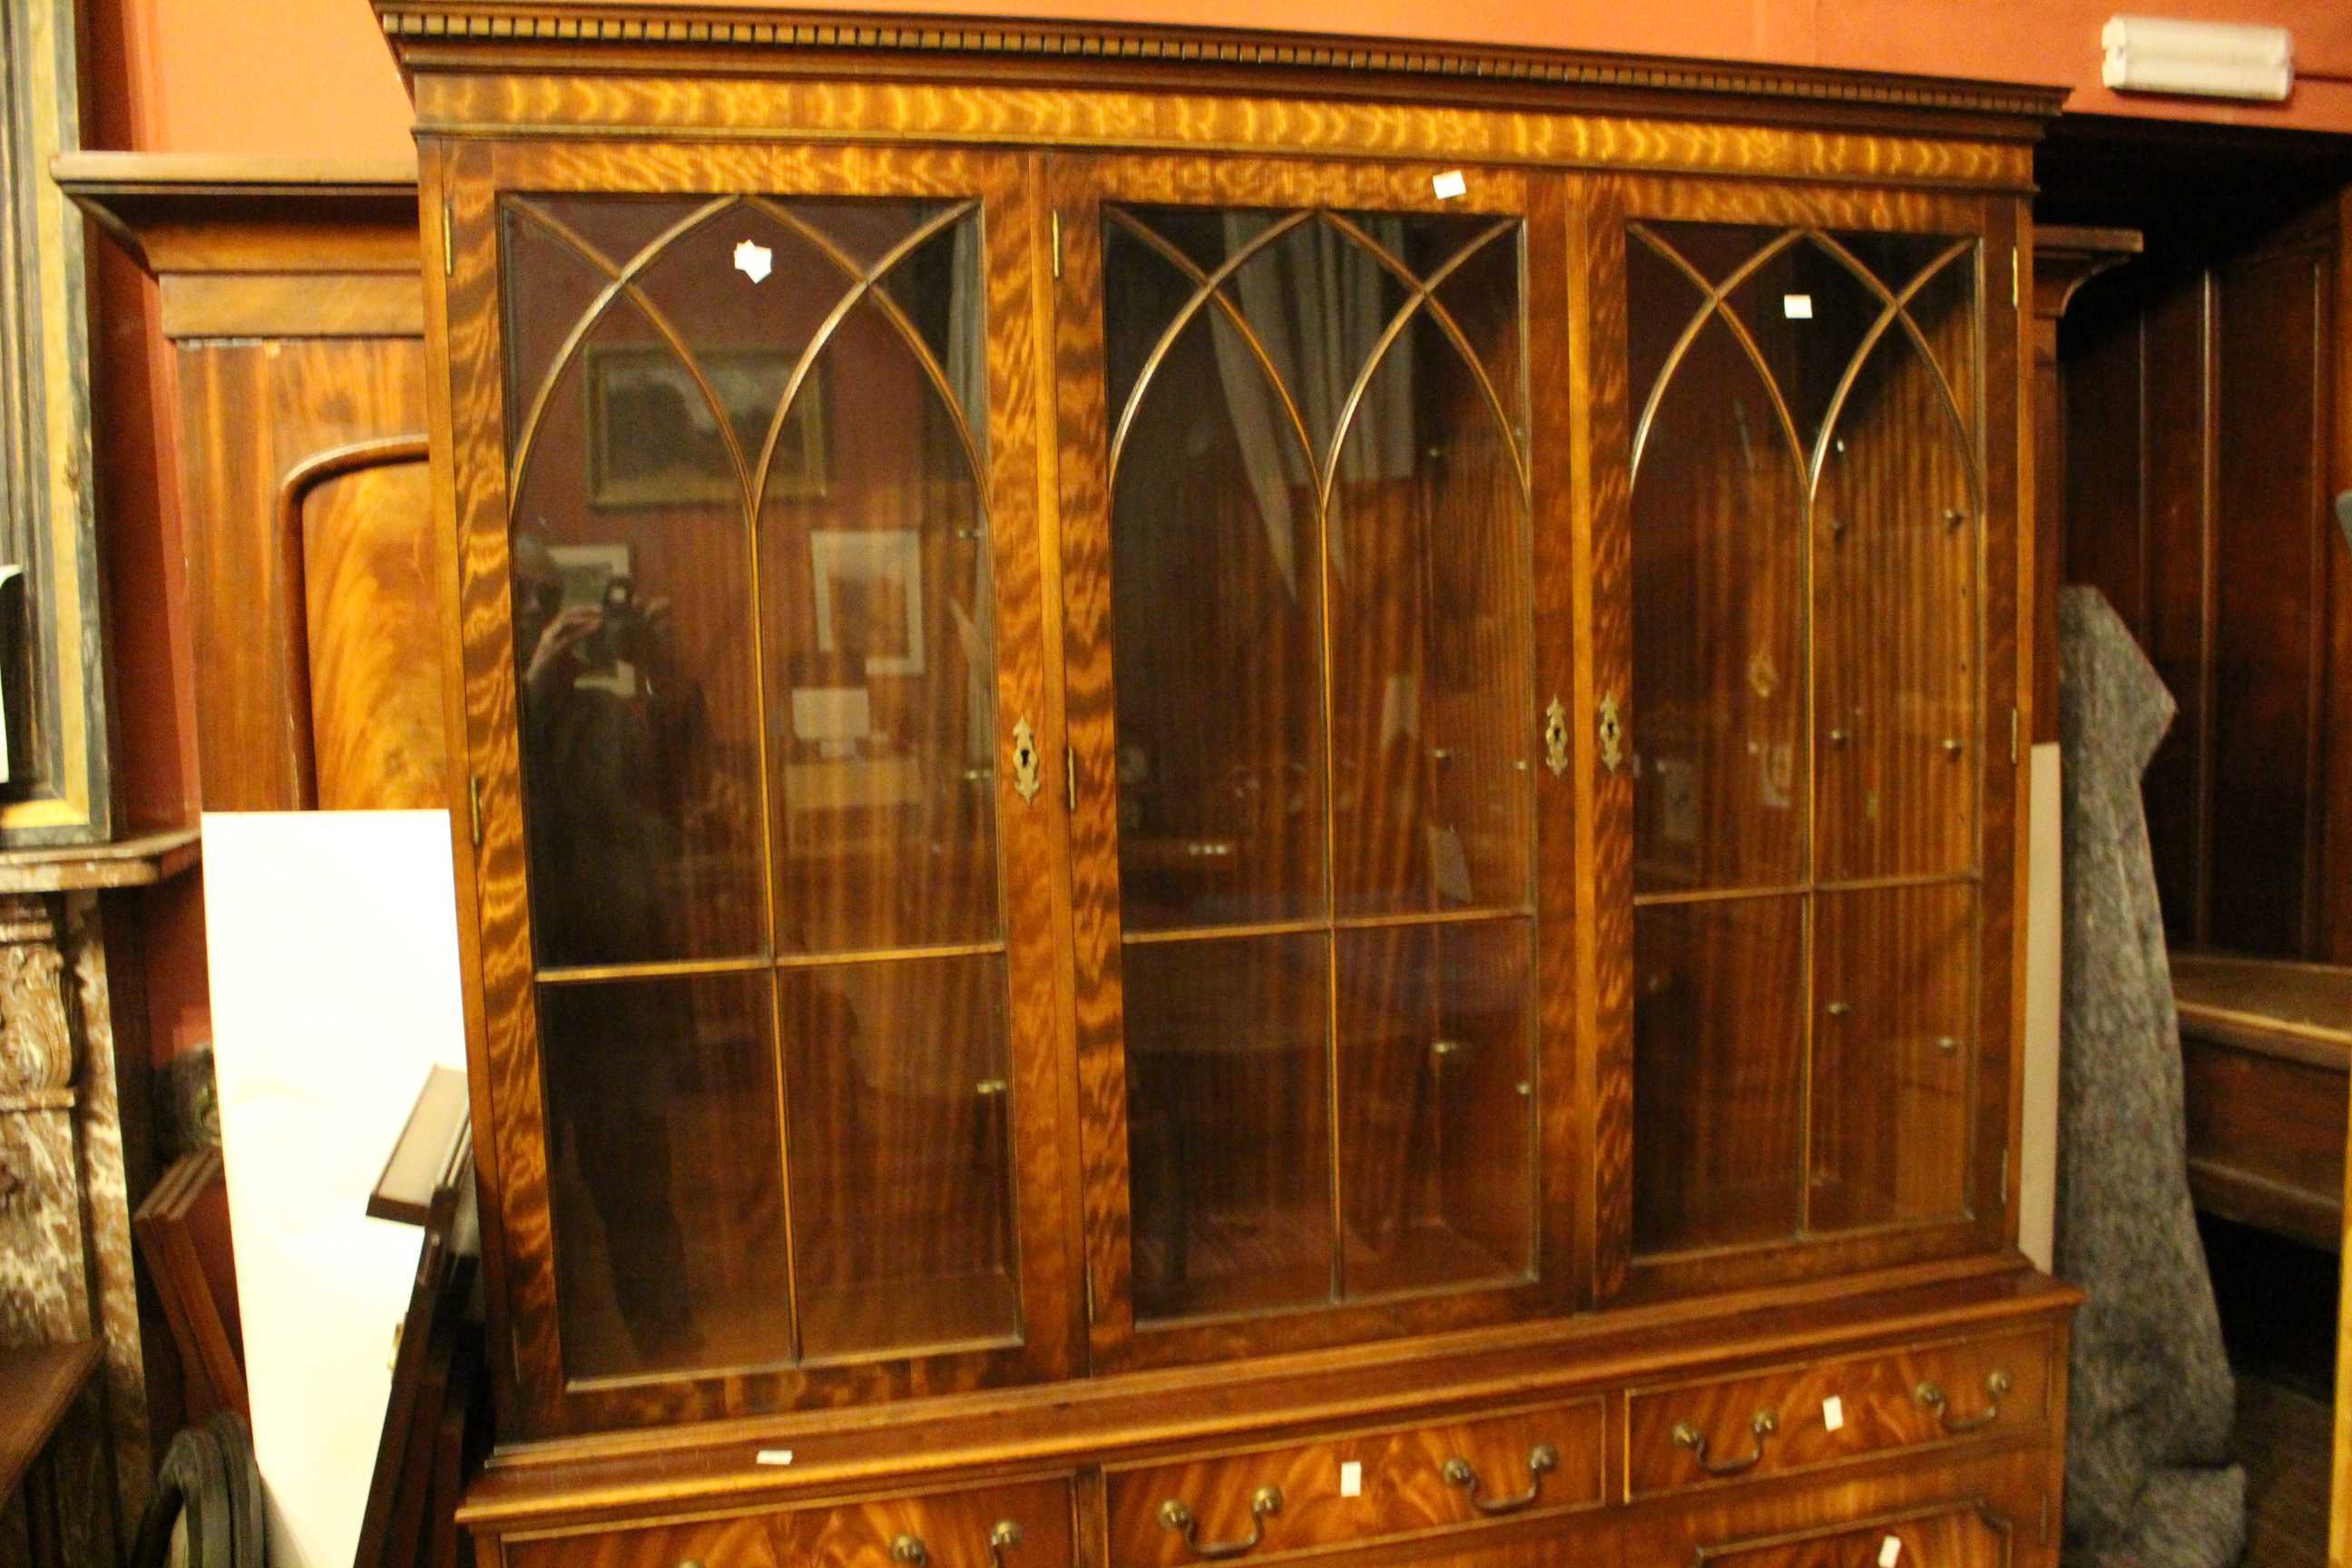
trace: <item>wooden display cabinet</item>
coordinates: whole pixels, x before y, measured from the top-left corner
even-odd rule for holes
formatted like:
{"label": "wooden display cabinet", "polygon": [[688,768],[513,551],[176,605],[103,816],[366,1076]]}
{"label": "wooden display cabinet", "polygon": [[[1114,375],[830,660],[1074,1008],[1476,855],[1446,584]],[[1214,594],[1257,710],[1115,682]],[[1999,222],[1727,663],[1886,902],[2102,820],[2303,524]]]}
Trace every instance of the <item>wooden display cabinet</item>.
{"label": "wooden display cabinet", "polygon": [[502,1450],[467,1506],[486,1564],[954,1562],[1153,1567],[1240,1556],[1496,1567],[1607,1561],[2054,1563],[2070,1293],[2014,1252],[2021,723],[2031,724],[2020,275],[2031,144],[2054,95],[1983,84],[1174,32],[381,0],[417,100],[457,847]]}

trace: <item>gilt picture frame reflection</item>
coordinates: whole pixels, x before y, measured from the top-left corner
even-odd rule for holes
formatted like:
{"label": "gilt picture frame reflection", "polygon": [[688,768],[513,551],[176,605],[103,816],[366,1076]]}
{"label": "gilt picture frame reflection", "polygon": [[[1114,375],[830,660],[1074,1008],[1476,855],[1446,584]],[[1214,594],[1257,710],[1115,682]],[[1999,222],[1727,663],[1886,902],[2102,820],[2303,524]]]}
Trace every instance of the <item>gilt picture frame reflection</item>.
{"label": "gilt picture frame reflection", "polygon": [[814,530],[809,534],[816,648],[822,654],[861,659],[866,677],[917,677],[926,672],[920,534],[915,530]]}
{"label": "gilt picture frame reflection", "polygon": [[[709,402],[680,359],[664,345],[591,345],[587,352],[588,497],[591,505],[603,510],[741,504],[742,494]],[[706,350],[696,357],[749,462],[753,464],[799,355],[781,349]],[[772,501],[823,499],[829,484],[827,365],[820,358],[799,392],[779,440],[765,495]]]}

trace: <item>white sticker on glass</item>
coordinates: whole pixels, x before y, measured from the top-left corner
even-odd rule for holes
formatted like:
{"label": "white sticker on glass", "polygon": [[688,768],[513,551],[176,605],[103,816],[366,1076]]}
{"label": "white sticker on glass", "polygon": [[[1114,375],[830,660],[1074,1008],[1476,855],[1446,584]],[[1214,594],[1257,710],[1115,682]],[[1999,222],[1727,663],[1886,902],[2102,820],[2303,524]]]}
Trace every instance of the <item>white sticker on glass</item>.
{"label": "white sticker on glass", "polygon": [[1783,299],[1784,315],[1789,320],[1811,320],[1813,315],[1812,300],[1809,294],[1786,294]]}
{"label": "white sticker on glass", "polygon": [[1457,170],[1441,173],[1433,177],[1433,191],[1439,199],[1453,199],[1464,196],[1466,193],[1466,179],[1463,173]]}
{"label": "white sticker on glass", "polygon": [[733,252],[733,266],[755,284],[764,281],[772,274],[773,256],[772,249],[747,238],[739,243]]}
{"label": "white sticker on glass", "polygon": [[1877,1557],[1878,1568],[1895,1568],[1903,1551],[1903,1543],[1899,1538],[1890,1535],[1884,1538]]}
{"label": "white sticker on glass", "polygon": [[1357,1498],[1362,1495],[1362,1466],[1360,1461],[1343,1461],[1339,1468],[1339,1491],[1342,1498]]}
{"label": "white sticker on glass", "polygon": [[1845,1420],[1843,1414],[1842,1397],[1835,1395],[1825,1397],[1822,1405],[1822,1413],[1825,1428],[1832,1433],[1842,1429]]}
{"label": "white sticker on glass", "polygon": [[793,1462],[794,1455],[792,1449],[762,1449],[755,1453],[755,1464],[775,1467],[789,1466]]}

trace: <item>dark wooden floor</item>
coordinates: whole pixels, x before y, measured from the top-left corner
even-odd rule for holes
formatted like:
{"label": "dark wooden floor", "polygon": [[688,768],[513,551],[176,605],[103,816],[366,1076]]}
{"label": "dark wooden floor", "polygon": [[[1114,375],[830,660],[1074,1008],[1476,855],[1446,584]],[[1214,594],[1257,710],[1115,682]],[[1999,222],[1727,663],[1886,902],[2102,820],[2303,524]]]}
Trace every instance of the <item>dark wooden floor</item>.
{"label": "dark wooden floor", "polygon": [[2247,1474],[2250,1542],[2241,1568],[2326,1568],[2328,1529],[2329,1468],[2332,1447],[2332,1413],[2328,1404],[2298,1388],[2261,1376],[2241,1375],[2238,1385],[2237,1449]]}
{"label": "dark wooden floor", "polygon": [[2209,1218],[2201,1227],[2238,1387],[2237,1452],[2248,1476],[2249,1545],[2240,1568],[2326,1568],[2336,1316],[2339,1275],[2335,1256]]}

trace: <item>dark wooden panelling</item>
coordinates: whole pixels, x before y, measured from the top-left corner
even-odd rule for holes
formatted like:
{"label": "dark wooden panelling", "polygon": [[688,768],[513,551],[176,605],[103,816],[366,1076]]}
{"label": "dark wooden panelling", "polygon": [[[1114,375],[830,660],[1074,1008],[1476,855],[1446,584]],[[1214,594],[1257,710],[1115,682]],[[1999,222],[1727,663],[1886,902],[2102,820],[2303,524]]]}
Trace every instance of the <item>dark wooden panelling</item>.
{"label": "dark wooden panelling", "polygon": [[[2032,408],[2034,561],[2031,598],[2034,614],[2032,742],[2038,744],[2058,740],[2057,680],[2058,593],[2065,579],[2066,519],[2070,503],[2064,384],[2059,363],[2059,323],[2084,283],[2141,253],[2144,240],[2135,229],[2034,226],[2032,233]],[[2132,420],[2115,423],[2111,427],[2122,431],[2137,421],[2136,410]]]}
{"label": "dark wooden panelling", "polygon": [[2333,433],[2340,351],[2332,341],[2339,226],[2333,204],[2209,267],[2156,257],[2105,293],[2066,342],[2067,582],[2098,586],[2131,627],[2179,707],[2143,782],[2166,932],[2174,942],[2280,956],[2323,956],[2333,940],[2352,943],[2352,922],[2329,921],[2327,905],[2351,878],[2352,833],[2328,820],[2352,823],[2352,765],[2330,742],[2352,683],[2352,636],[2331,609],[2331,579],[2345,572],[2328,507]]}
{"label": "dark wooden panelling", "polygon": [[[309,759],[302,757],[293,672],[284,659],[290,593],[278,532],[281,480],[298,463],[322,450],[422,427],[425,400],[422,345],[414,339],[198,342],[180,350],[182,494],[189,526],[199,755],[203,805],[211,810],[287,809],[300,803]],[[436,624],[429,617],[413,622],[384,621],[373,628],[373,637],[396,637],[404,624],[415,634],[412,644],[381,653],[437,687],[437,661],[431,657]]]}
{"label": "dark wooden panelling", "polygon": [[2145,623],[2146,584],[2139,564],[2144,552],[2146,500],[2141,435],[2144,416],[2142,366],[2147,331],[2138,320],[2130,320],[2100,333],[2073,356],[2064,379],[2064,424],[2066,427],[2064,582],[2098,584],[2128,625],[2138,630]]}
{"label": "dark wooden panelling", "polygon": [[2210,706],[2210,608],[2213,556],[2212,537],[2210,287],[2204,279],[2162,300],[2142,331],[2146,358],[2139,371],[2143,416],[2137,444],[2144,465],[2140,557],[2141,637],[2179,708],[2173,728],[2151,763],[2146,783],[2159,889],[2169,928],[2181,932],[2201,925],[2208,897],[2207,847],[2210,817],[2205,734]]}
{"label": "dark wooden panelling", "polygon": [[[2352,837],[2352,531],[2331,531],[2323,524],[2327,562],[2328,691],[2321,731],[2327,739],[2325,838],[2320,879],[2323,890],[2321,952],[2333,963],[2352,963],[2352,877],[2339,870]],[[2352,187],[2340,195],[2336,207],[2337,254],[2331,306],[2331,430],[2327,488],[2335,498],[2352,492],[2352,266],[2344,258],[2342,240],[2352,229]]]}
{"label": "dark wooden panelling", "polygon": [[2216,306],[2215,482],[2210,804],[2215,826],[2206,942],[2230,949],[2263,953],[2309,953],[2316,939],[2315,899],[2319,615],[2323,605],[2319,473],[2322,297],[2330,258],[2314,247],[2299,244],[2250,257],[2219,271]]}

